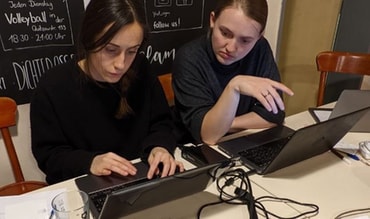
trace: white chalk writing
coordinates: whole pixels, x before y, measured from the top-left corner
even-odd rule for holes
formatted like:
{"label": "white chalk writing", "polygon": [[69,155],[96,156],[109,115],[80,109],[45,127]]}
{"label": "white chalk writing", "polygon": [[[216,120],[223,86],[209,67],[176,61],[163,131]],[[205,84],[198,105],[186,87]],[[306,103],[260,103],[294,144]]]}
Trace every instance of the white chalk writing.
{"label": "white chalk writing", "polygon": [[158,62],[159,64],[163,64],[165,61],[169,59],[173,61],[175,58],[176,49],[174,48],[168,51],[162,51],[164,52],[157,51],[153,51],[153,50],[152,46],[148,46],[146,52],[146,56],[150,62],[150,63],[154,63]]}
{"label": "white chalk writing", "polygon": [[146,19],[150,29],[150,33],[174,32],[179,31],[187,30],[202,29],[203,25],[205,0],[178,0],[174,1],[152,0],[144,0],[146,13]]}
{"label": "white chalk writing", "polygon": [[27,6],[32,8],[37,7],[44,7],[50,9],[48,10],[53,10],[54,8],[54,6],[52,2],[48,2],[45,0],[44,0],[40,2],[33,0],[28,0],[28,5],[25,3],[17,1],[8,1],[9,5],[9,8],[12,9],[22,8],[26,8]]}
{"label": "white chalk writing", "polygon": [[4,77],[1,77],[0,80],[0,90],[6,90],[6,86]]}
{"label": "white chalk writing", "polygon": [[153,11],[152,14],[153,14],[153,18],[160,17],[167,17],[172,13],[168,12],[156,11]]}
{"label": "white chalk writing", "polygon": [[[2,22],[7,25],[1,30],[0,45],[2,45],[4,51],[8,51],[41,47],[46,46],[70,46],[74,44],[70,15],[68,0],[57,1],[51,0],[11,0],[6,2],[11,10],[4,11],[3,21]],[[0,7],[4,7],[0,1]]]}
{"label": "white chalk writing", "polygon": [[17,13],[13,14],[13,13],[8,14],[6,13],[4,14],[9,25],[10,24],[25,24],[29,27],[30,23],[34,24],[35,23],[47,23],[46,12],[44,11],[39,14],[41,15],[35,15],[31,12],[28,13],[28,16],[22,16],[21,13]]}
{"label": "white chalk writing", "polygon": [[64,63],[74,56],[71,54],[64,54],[48,58],[49,57],[30,60],[26,60],[21,62],[13,62],[12,64],[14,72],[17,82],[18,90],[32,89],[36,88],[40,78],[45,72],[47,70],[58,64]]}
{"label": "white chalk writing", "polygon": [[25,3],[10,1],[8,1],[9,5],[9,7],[10,9],[23,8],[27,7],[27,4]]}
{"label": "white chalk writing", "polygon": [[50,10],[53,10],[54,8],[53,3],[51,2],[47,2],[44,0],[40,2],[39,2],[32,0],[27,1],[29,2],[29,6],[32,7],[46,7]]}

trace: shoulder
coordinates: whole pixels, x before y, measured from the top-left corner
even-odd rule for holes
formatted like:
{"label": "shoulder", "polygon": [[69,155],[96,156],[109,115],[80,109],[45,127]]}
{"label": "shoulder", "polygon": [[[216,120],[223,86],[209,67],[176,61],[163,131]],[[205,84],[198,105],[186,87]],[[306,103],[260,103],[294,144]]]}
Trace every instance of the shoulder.
{"label": "shoulder", "polygon": [[134,72],[133,71],[134,76],[130,82],[130,90],[136,92],[137,93],[139,89],[141,93],[145,90],[150,90],[156,82],[157,79],[156,74],[151,71],[150,63],[147,59],[144,54],[139,53],[135,59],[134,63],[132,64],[131,68]]}
{"label": "shoulder", "polygon": [[139,53],[135,59],[134,63],[132,64],[131,68],[134,72],[135,76],[135,81],[141,81],[146,82],[149,80],[153,80],[154,74],[151,74],[150,65],[150,64],[144,53]]}
{"label": "shoulder", "polygon": [[73,59],[64,63],[57,65],[45,72],[43,76],[41,78],[38,86],[52,86],[63,85],[66,81],[70,81],[71,79],[71,75],[72,75],[77,72],[78,72],[77,62]]}
{"label": "shoulder", "polygon": [[264,53],[268,53],[268,54],[272,53],[272,50],[270,45],[268,41],[265,37],[262,36],[256,43],[253,49],[255,52]]}
{"label": "shoulder", "polygon": [[173,72],[173,78],[186,77],[192,75],[197,77],[201,74],[211,71],[212,55],[212,51],[209,51],[210,42],[206,35],[196,39],[185,44],[176,52],[176,56],[172,66]]}
{"label": "shoulder", "polygon": [[202,56],[206,56],[207,40],[206,36],[202,36],[198,38],[188,42],[181,46],[177,52],[176,53],[176,57],[175,59],[187,57],[187,58],[191,58],[195,59],[197,57]]}
{"label": "shoulder", "polygon": [[[45,74],[41,77],[36,89],[33,93],[31,102],[33,106],[34,104],[42,102],[49,102],[53,104],[57,104],[64,103],[66,99],[76,97],[76,88],[78,85],[77,80],[79,72],[77,65],[75,61],[70,60],[65,63],[57,65],[45,72]],[[45,99],[47,95],[48,99]]]}
{"label": "shoulder", "polygon": [[269,43],[267,39],[263,37],[261,37],[256,43],[252,50],[243,58],[244,62],[253,63],[251,64],[257,65],[262,64],[266,62],[275,62],[274,56]]}

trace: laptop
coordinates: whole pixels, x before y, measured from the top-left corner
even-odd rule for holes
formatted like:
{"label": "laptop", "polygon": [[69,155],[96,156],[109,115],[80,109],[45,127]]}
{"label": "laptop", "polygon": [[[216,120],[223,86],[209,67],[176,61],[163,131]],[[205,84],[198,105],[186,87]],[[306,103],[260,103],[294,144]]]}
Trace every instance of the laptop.
{"label": "laptop", "polygon": [[141,210],[155,206],[166,202],[171,201],[203,191],[205,189],[226,170],[233,166],[229,160],[221,163],[216,163],[201,167],[192,169],[177,173],[171,176],[149,180],[145,177],[148,170],[147,165],[142,162],[134,164],[138,169],[136,176],[131,176],[127,177],[115,175],[105,176],[100,176],[88,175],[75,179],[75,183],[79,189],[84,191],[89,195],[90,201],[90,207],[91,213],[95,219],[110,219],[123,217]]}
{"label": "laptop", "polygon": [[368,112],[370,108],[366,108],[361,110],[357,111],[299,129],[295,131],[283,125],[264,130],[260,132],[219,143],[218,147],[223,151],[232,157],[240,157],[241,162],[250,169],[258,174],[264,175],[320,154],[332,149],[334,146],[352,127],[358,121]]}
{"label": "laptop", "polygon": [[[328,119],[337,117],[354,111],[368,107],[370,107],[370,90],[343,90],[337,101],[335,106]],[[354,125],[350,131],[355,132],[370,132],[370,112],[363,117],[363,119],[358,122]]]}

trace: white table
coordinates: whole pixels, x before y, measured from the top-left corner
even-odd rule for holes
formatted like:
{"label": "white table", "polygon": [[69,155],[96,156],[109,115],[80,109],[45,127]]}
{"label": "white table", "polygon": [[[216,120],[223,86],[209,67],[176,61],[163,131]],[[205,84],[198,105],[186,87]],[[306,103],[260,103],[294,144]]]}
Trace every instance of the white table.
{"label": "white table", "polygon": [[[253,193],[255,197],[259,197],[267,195],[284,198],[289,198],[299,202],[312,203],[318,205],[320,209],[318,215],[312,218],[328,219],[333,218],[343,211],[362,208],[370,206],[370,167],[360,162],[353,161],[350,165],[344,162],[330,152],[327,152],[323,154],[282,169],[266,176],[254,175],[249,178],[252,182]],[[178,200],[163,204],[132,215],[128,218],[195,218],[197,210],[201,205],[217,201],[218,192],[214,183],[206,191]],[[248,218],[248,211],[246,206],[221,204],[206,208],[201,215],[201,218],[223,219],[229,217],[234,219],[243,218]],[[281,216],[287,217],[296,215],[303,212],[307,209],[288,204],[276,203],[265,203],[267,209]],[[294,129],[297,129],[314,123],[314,120],[307,111],[287,117],[285,121],[286,125]],[[356,144],[360,141],[370,139],[370,133],[348,133],[341,141],[350,144]],[[34,192],[47,191],[51,191],[59,188],[76,189],[74,178],[42,189]],[[258,131],[259,130],[248,130],[226,137],[225,140]],[[181,158],[180,151],[176,150],[175,157],[183,161],[186,168],[193,168],[194,166]]]}

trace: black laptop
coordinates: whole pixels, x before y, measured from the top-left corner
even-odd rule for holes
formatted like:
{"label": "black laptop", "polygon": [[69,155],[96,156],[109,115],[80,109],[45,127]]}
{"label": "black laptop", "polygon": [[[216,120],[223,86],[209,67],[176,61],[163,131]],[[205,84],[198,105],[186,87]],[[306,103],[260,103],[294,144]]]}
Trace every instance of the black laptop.
{"label": "black laptop", "polygon": [[355,124],[368,112],[370,107],[331,119],[305,127],[295,131],[285,126],[277,126],[260,132],[219,143],[218,147],[223,151],[232,157],[240,157],[242,163],[250,169],[261,175],[267,174],[320,154],[330,150],[352,127]]}
{"label": "black laptop", "polygon": [[148,169],[147,165],[141,162],[134,165],[138,168],[136,176],[125,177],[116,175],[106,176],[100,176],[88,175],[75,179],[76,184],[79,189],[84,191],[89,194],[90,200],[90,209],[92,214],[95,219],[105,219],[120,218],[144,209],[200,192],[207,188],[217,177],[232,166],[231,160],[220,163],[216,163],[178,173],[174,175],[162,178],[156,178],[149,181],[146,177]]}

